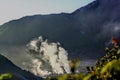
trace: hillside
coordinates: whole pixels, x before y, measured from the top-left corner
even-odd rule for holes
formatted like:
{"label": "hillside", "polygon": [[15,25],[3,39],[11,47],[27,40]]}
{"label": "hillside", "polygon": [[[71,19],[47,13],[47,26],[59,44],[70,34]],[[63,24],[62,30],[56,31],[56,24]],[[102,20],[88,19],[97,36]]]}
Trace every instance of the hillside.
{"label": "hillside", "polygon": [[[81,57],[95,58],[99,57],[104,54],[101,54],[108,41],[113,36],[120,38],[120,36],[118,35],[120,32],[120,26],[119,28],[120,22],[120,0],[115,0],[117,1],[111,0],[97,0],[93,2],[84,7],[81,8],[69,14],[67,13],[53,14],[45,15],[41,15],[27,16],[20,19],[11,21],[6,23],[1,26],[0,27],[0,42],[1,46],[8,45],[14,46],[15,45],[25,45],[31,40],[41,35],[45,38],[49,39],[50,41],[59,42],[60,42],[65,49],[67,49],[70,54],[70,57],[76,56],[77,54],[77,57]],[[95,56],[95,57],[93,56],[94,54]]]}
{"label": "hillside", "polygon": [[10,80],[43,80],[43,79],[32,74],[31,73],[21,69],[13,64],[13,63],[6,58],[4,56],[0,55],[0,74],[9,73],[13,75],[12,79]]}

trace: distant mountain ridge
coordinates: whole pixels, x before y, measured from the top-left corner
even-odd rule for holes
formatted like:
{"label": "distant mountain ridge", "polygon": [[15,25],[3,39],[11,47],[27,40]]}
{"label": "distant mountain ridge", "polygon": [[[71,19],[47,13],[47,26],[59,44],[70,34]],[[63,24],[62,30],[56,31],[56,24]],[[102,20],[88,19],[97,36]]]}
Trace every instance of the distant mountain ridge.
{"label": "distant mountain ridge", "polygon": [[120,30],[120,0],[96,0],[86,6],[81,8],[77,10],[72,13],[51,14],[49,15],[41,15],[27,16],[17,20],[14,20],[4,24],[5,25],[0,26],[0,44],[3,45],[23,45],[27,44],[30,40],[37,37],[41,35],[45,38],[49,39],[51,41],[60,42],[64,48],[68,50],[70,53],[74,53],[73,55],[78,52],[80,56],[86,56],[93,57],[93,55],[100,56],[101,56],[105,46],[112,36],[114,36],[120,39],[120,34],[119,36]]}

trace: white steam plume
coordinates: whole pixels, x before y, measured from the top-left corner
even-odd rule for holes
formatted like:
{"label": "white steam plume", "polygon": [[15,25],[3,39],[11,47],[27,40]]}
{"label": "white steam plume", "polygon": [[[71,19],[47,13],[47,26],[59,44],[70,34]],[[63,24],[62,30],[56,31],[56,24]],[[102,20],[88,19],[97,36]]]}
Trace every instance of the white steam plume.
{"label": "white steam plume", "polygon": [[68,55],[67,51],[63,48],[61,47],[59,43],[53,43],[55,42],[50,43],[49,44],[47,40],[43,40],[42,37],[40,37],[38,38],[33,40],[27,45],[29,53],[31,54],[34,59],[32,61],[33,64],[32,69],[31,69],[34,74],[37,75],[44,77],[47,76],[54,74],[57,74],[70,73],[70,68],[68,59]]}

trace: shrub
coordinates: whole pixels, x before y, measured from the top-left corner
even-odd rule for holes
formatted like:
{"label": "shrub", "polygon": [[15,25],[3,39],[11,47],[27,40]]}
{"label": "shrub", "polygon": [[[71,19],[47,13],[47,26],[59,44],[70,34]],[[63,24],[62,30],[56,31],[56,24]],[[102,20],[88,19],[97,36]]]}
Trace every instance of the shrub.
{"label": "shrub", "polygon": [[0,76],[0,80],[8,80],[12,78],[12,75],[9,73],[5,73],[7,74],[1,74]]}

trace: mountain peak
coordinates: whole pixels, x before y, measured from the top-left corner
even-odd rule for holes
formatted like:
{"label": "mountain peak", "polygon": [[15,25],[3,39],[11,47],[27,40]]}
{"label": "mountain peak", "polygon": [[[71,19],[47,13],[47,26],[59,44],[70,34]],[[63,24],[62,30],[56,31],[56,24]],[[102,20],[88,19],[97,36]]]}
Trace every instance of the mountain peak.
{"label": "mountain peak", "polygon": [[87,12],[93,10],[97,9],[98,7],[102,8],[101,7],[105,9],[106,9],[110,8],[115,7],[120,4],[120,0],[96,0],[92,2],[86,6],[80,8],[74,11],[72,14],[74,14],[79,13],[77,14],[81,13],[80,14],[87,11]]}
{"label": "mountain peak", "polygon": [[80,8],[74,11],[72,14],[80,13],[93,9],[98,7],[99,5],[99,1],[96,0],[90,3],[86,6]]}

